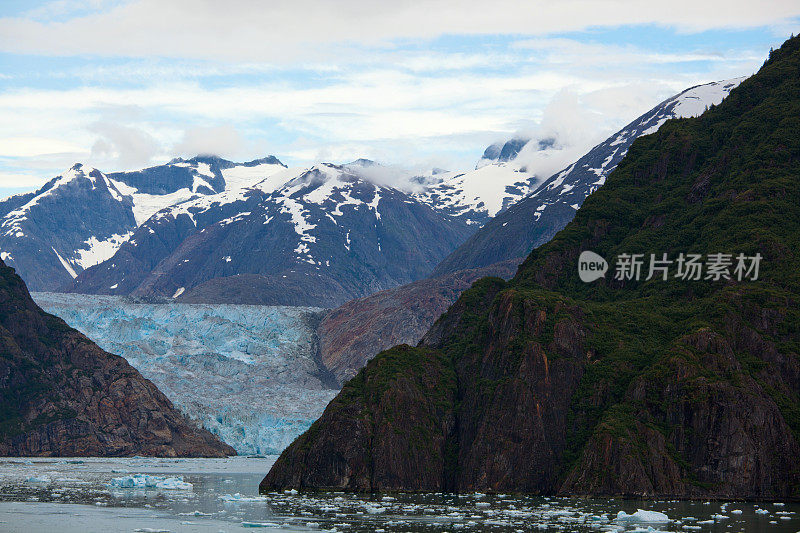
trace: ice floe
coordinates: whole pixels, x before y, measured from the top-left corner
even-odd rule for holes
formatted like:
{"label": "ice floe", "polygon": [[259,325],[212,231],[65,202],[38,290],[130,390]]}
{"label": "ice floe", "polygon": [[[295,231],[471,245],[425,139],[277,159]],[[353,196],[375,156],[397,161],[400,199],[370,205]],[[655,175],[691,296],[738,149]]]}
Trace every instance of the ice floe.
{"label": "ice floe", "polygon": [[144,474],[134,474],[121,477],[113,478],[108,485],[113,488],[150,488],[168,490],[193,490],[193,484],[184,481],[182,476],[178,477],[171,477],[155,476]]}
{"label": "ice floe", "polygon": [[666,514],[660,512],[638,509],[634,514],[628,514],[623,511],[619,511],[615,519],[615,521],[622,523],[667,523],[671,521]]}

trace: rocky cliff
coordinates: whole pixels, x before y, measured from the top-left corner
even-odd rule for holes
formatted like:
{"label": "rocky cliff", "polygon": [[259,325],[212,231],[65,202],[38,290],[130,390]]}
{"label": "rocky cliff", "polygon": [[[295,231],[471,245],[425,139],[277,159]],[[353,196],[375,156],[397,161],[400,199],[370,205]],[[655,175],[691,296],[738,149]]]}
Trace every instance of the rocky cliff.
{"label": "rocky cliff", "polygon": [[343,383],[353,377],[371,359],[378,353],[395,345],[404,344],[414,345],[418,343],[440,315],[446,311],[477,279],[487,276],[495,276],[508,279],[513,276],[522,259],[507,261],[479,269],[471,269],[411,283],[348,302],[326,314],[317,329],[320,355],[323,364]]}
{"label": "rocky cliff", "polygon": [[105,352],[60,319],[44,312],[33,302],[24,284],[11,268],[0,262],[0,456],[119,456],[134,455],[222,457],[236,453],[210,433],[189,422],[152,383],[144,378],[122,358]]}
{"label": "rocky cliff", "polygon": [[[602,188],[587,198],[574,220],[549,243],[533,251],[510,282],[490,277],[476,283],[436,322],[418,347],[396,347],[377,356],[344,387],[317,422],[285,451],[262,482],[261,489],[330,488],[353,490],[518,491],[542,494],[574,494],[709,498],[800,498],[800,470],[796,463],[800,425],[800,160],[800,38],[793,38],[771,55],[758,74],[745,81],[722,102],[697,118],[667,121],[656,133],[639,138]],[[666,275],[615,276],[625,254],[672,258]],[[758,276],[739,277],[731,264],[726,277],[714,275],[712,253],[762,257]],[[590,249],[613,263],[606,276],[588,284],[578,278],[578,256]],[[700,254],[707,268],[698,280],[684,279],[680,254]]]}

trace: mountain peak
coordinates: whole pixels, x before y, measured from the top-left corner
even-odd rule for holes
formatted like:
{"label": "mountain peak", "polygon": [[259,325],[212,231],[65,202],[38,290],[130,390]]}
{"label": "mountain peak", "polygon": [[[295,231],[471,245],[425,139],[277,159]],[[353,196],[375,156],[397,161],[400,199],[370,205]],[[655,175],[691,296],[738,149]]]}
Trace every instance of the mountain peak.
{"label": "mountain peak", "polygon": [[368,167],[381,166],[380,164],[372,160],[364,158],[359,158],[343,166],[349,167],[351,166],[364,167]]}
{"label": "mountain peak", "polygon": [[272,155],[267,156],[262,158],[258,158],[248,162],[242,163],[242,166],[248,167],[252,167],[262,165],[279,165],[288,168],[285,164],[280,161],[276,156]]}

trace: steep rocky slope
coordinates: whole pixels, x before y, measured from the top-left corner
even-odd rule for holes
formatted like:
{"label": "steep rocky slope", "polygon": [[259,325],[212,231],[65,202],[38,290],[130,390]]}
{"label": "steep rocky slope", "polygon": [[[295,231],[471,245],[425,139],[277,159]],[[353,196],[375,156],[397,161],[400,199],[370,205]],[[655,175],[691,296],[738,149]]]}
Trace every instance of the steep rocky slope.
{"label": "steep rocky slope", "polygon": [[[622,160],[631,144],[640,136],[653,133],[670,118],[687,118],[699,115],[708,107],[720,103],[727,94],[742,82],[744,77],[692,87],[668,99],[639,117],[591,150],[571,165],[547,179],[534,182],[536,186],[524,194],[528,195],[486,221],[482,227],[438,265],[432,275],[436,276],[469,268],[478,268],[517,257],[524,257],[534,248],[547,242],[573,219],[577,210],[586,198],[604,184],[607,177]],[[502,153],[517,154],[512,150],[516,145],[513,139],[503,147],[498,157],[502,158]]]}
{"label": "steep rocky slope", "polygon": [[488,276],[495,276],[507,279],[513,276],[522,260],[508,261],[480,269],[466,270],[438,277],[421,280],[348,302],[326,314],[317,329],[320,356],[325,366],[330,369],[341,383],[350,379],[371,359],[381,351],[399,344],[417,344],[439,316],[446,311],[458,298],[461,293],[469,288],[477,279]]}
{"label": "steep rocky slope", "polygon": [[[720,104],[698,118],[667,121],[655,134],[639,138],[604,186],[586,200],[575,219],[549,243],[533,251],[511,282],[486,277],[461,296],[416,348],[400,346],[380,354],[352,379],[311,428],[285,451],[261,484],[261,490],[295,487],[359,490],[518,491],[546,494],[577,494],[707,498],[800,498],[800,444],[800,159],[800,38],[793,38],[775,52],[756,75],[742,83]],[[659,275],[614,279],[626,253],[677,259],[680,254],[698,253],[707,264],[717,252],[762,257],[759,274],[739,277],[731,265],[729,280],[704,269],[700,280],[678,278],[679,263],[670,264],[666,281]],[[584,284],[577,275],[579,254],[590,249],[614,263],[606,277]]]}
{"label": "steep rocky slope", "polygon": [[183,417],[154,385],[143,377],[122,358],[105,352],[60,319],[44,312],[33,302],[24,284],[11,268],[0,262],[0,455],[49,456],[112,456],[135,455],[222,457],[236,452],[207,431],[197,427]]}

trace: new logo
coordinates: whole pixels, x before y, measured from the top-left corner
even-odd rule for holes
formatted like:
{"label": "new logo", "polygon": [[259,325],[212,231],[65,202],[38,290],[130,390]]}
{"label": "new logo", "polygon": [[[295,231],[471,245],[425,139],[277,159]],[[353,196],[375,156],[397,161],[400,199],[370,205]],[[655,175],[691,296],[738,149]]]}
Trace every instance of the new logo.
{"label": "new logo", "polygon": [[578,261],[578,272],[580,279],[584,282],[591,282],[605,276],[605,274],[608,270],[609,266],[606,260],[599,255],[591,251],[583,251],[580,255]]}

